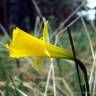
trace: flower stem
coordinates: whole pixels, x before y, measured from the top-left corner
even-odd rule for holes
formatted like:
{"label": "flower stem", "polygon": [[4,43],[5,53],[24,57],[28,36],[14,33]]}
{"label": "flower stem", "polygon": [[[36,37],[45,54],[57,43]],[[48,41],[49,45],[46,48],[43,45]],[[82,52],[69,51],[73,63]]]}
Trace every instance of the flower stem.
{"label": "flower stem", "polygon": [[[88,83],[88,75],[87,75],[87,70],[86,70],[86,67],[84,66],[83,62],[80,60],[79,59],[76,59],[77,64],[79,64],[79,66],[81,69],[84,75],[85,83],[86,83],[86,92],[85,92],[86,94],[85,94],[86,96],[90,96],[89,83]],[[86,92],[87,92],[87,93]],[[87,95],[86,94],[87,94]]]}
{"label": "flower stem", "polygon": [[82,87],[81,82],[80,74],[79,69],[79,67],[76,60],[76,55],[74,46],[72,37],[70,31],[69,27],[67,28],[70,41],[73,53],[75,63],[77,74],[78,79],[79,83],[82,96],[84,96]]}

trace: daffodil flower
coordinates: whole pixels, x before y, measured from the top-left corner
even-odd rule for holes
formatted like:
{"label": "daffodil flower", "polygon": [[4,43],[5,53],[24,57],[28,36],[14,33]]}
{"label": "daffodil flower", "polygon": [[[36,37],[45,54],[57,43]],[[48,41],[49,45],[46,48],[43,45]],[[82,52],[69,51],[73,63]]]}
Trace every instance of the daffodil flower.
{"label": "daffodil flower", "polygon": [[17,27],[13,30],[13,36],[12,41],[8,49],[9,49],[9,53],[10,57],[20,58],[21,57],[33,57],[31,56],[42,57],[57,58],[72,59],[73,59],[73,55],[71,51],[58,47],[48,43],[45,41],[37,38],[32,35],[25,32]]}
{"label": "daffodil flower", "polygon": [[[43,57],[56,58],[70,59],[71,60],[73,59],[73,55],[71,51],[55,46],[49,43],[48,43],[46,39],[48,39],[49,35],[48,37],[48,22],[47,20],[44,24],[43,34],[43,38],[41,39],[38,38],[32,35],[25,32],[17,27],[13,30],[13,36],[11,44],[8,46],[6,47],[9,49],[9,53],[10,57],[18,58],[23,57],[31,57],[33,56],[41,58]],[[33,68],[36,62],[37,64],[38,60],[40,64],[37,65],[40,67],[39,71],[40,69],[41,71],[40,63],[41,65],[40,61],[41,60],[37,58],[37,60],[33,65],[32,63]]]}

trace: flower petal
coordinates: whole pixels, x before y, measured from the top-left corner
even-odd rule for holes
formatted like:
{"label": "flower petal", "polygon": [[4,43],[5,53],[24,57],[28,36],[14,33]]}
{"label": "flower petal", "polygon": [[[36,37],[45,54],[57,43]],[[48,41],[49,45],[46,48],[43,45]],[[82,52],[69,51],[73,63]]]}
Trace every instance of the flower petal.
{"label": "flower petal", "polygon": [[49,38],[48,31],[48,22],[47,20],[44,24],[43,35],[43,40],[45,40],[45,41]]}
{"label": "flower petal", "polygon": [[37,70],[40,74],[43,74],[43,71],[42,60],[40,57],[36,57],[35,61],[32,63],[32,67]]}

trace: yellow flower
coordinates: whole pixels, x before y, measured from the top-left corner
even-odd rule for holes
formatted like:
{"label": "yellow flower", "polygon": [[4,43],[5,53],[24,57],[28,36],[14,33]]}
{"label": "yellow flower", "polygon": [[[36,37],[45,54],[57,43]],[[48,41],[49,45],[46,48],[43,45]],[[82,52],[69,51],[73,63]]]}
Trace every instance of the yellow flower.
{"label": "yellow flower", "polygon": [[10,57],[17,57],[15,58],[24,57],[30,57],[34,56],[39,57],[44,57],[57,58],[72,59],[73,59],[73,55],[71,51],[58,47],[48,43],[45,41],[37,38],[31,35],[16,27],[13,31],[13,36],[12,41],[9,47],[9,53]]}
{"label": "yellow flower", "polygon": [[[9,53],[10,57],[20,58],[21,57],[31,57],[33,56],[38,57],[35,62],[33,62],[32,66],[34,69],[36,64],[39,68],[38,69],[39,73],[41,73],[42,67],[41,61],[40,58],[45,57],[53,58],[57,58],[70,59],[70,60],[73,59],[73,55],[71,51],[55,46],[47,42],[48,36],[49,38],[48,33],[48,22],[47,20],[44,24],[43,34],[43,38],[41,39],[37,38],[32,35],[25,32],[17,27],[13,30],[13,36],[12,41],[9,47],[8,45],[6,46],[9,50]],[[37,64],[38,63],[40,64]]]}

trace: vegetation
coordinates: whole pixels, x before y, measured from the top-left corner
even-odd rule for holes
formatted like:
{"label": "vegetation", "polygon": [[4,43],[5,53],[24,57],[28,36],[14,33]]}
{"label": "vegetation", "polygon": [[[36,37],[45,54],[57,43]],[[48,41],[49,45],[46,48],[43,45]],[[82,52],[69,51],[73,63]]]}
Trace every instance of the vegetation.
{"label": "vegetation", "polygon": [[[41,75],[38,71],[38,65],[34,68],[32,65],[36,59],[35,57],[29,58],[28,57],[24,58],[12,58],[9,56],[9,52],[5,45],[10,44],[12,37],[12,36],[7,34],[9,33],[7,32],[5,27],[3,27],[0,23],[0,28],[4,34],[5,35],[0,35],[0,96],[82,96],[86,96],[86,89],[84,85],[83,84],[87,83],[84,81],[84,77],[82,71],[79,67],[79,69],[82,86],[84,94],[82,92],[81,94],[80,84],[77,73],[77,69],[75,65],[74,61],[68,60],[61,58],[42,58],[43,69],[43,73]],[[88,79],[90,91],[90,96],[94,96],[96,95],[95,90],[96,92],[96,71],[95,65],[96,61],[96,56],[95,52],[96,48],[96,42],[95,44],[96,38],[96,27],[93,22],[88,22],[90,23],[85,22],[84,18],[80,17],[78,17],[70,22],[69,24],[64,27],[64,23],[70,16],[64,21],[63,21],[59,24],[53,23],[56,21],[53,21],[49,20],[49,35],[50,43],[65,49],[72,50],[72,46],[70,43],[70,39],[68,35],[68,31],[67,28],[70,28],[70,30],[72,37],[76,54],[76,57],[80,59],[83,63],[87,70],[88,75]],[[34,30],[29,33],[41,39],[43,33],[42,20],[41,22],[37,21],[41,18],[37,17]],[[42,16],[40,17],[44,20],[45,20]],[[87,96],[89,96],[88,93]]]}

